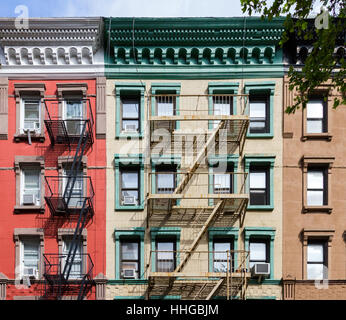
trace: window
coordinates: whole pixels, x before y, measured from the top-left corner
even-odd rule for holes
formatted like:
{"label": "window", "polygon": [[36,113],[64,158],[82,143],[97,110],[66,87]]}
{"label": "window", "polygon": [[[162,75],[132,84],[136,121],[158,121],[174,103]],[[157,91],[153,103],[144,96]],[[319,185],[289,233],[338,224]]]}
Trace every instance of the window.
{"label": "window", "polygon": [[250,205],[269,205],[269,170],[267,167],[257,166],[250,166],[250,172],[249,176],[250,182]]}
{"label": "window", "polygon": [[121,174],[121,197],[122,205],[137,205],[140,201],[139,197],[140,193],[139,186],[139,169],[132,168],[124,168],[120,170]]}
{"label": "window", "polygon": [[[70,279],[78,279],[82,278],[83,268],[83,260],[82,243],[78,241],[76,248],[76,253],[73,261],[72,264],[69,276]],[[64,238],[63,247],[63,269],[65,268],[66,260],[73,244],[73,240],[72,237],[66,237]],[[71,266],[67,266],[68,269]]]}
{"label": "window", "polygon": [[156,97],[156,106],[157,116],[172,116],[176,114],[176,99],[175,95],[174,95],[163,94]]}
{"label": "window", "polygon": [[166,194],[173,193],[175,189],[176,185],[176,170],[174,167],[170,166],[157,166],[156,169],[156,179],[157,179],[156,183],[157,189],[157,193],[162,194]]}
{"label": "window", "polygon": [[[129,279],[127,278],[137,279],[139,278],[140,262],[140,252],[139,245],[140,247],[139,241],[129,240],[121,240],[120,249],[121,259],[120,266],[121,270],[120,275],[122,279]],[[134,274],[133,272],[134,269]]]}
{"label": "window", "polygon": [[256,133],[254,134],[261,133],[268,133],[269,131],[269,114],[268,110],[269,110],[268,106],[269,102],[268,103],[268,98],[264,96],[250,96],[250,132],[251,134]]}
{"label": "window", "polygon": [[79,135],[81,134],[83,129],[84,121],[81,121],[84,119],[83,112],[83,104],[81,100],[82,99],[74,98],[69,98],[64,101],[63,114],[63,119],[65,120],[65,124],[66,128],[68,134],[73,135]]}
{"label": "window", "polygon": [[127,133],[132,132],[136,132],[137,134],[140,130],[140,97],[138,96],[122,96],[121,99],[121,103],[122,111],[121,109],[122,119],[122,131]]}
{"label": "window", "polygon": [[326,170],[322,169],[312,168],[308,168],[307,177],[307,206],[318,206],[327,205],[327,174]]}
{"label": "window", "polygon": [[[233,193],[233,175],[230,173],[233,172],[233,165],[229,164],[228,163],[226,171],[227,170],[226,174],[221,172],[224,172],[217,168],[214,169],[213,179],[214,193],[217,194],[222,194]],[[222,167],[221,165],[221,169],[223,169]]]}
{"label": "window", "polygon": [[40,254],[40,239],[37,237],[23,237],[21,240],[21,277],[33,277],[37,279],[39,276]]}
{"label": "window", "polygon": [[325,242],[313,241],[309,241],[307,248],[307,279],[312,280],[319,279],[319,280],[327,278],[327,260],[328,262],[327,253],[327,246]]}
{"label": "window", "polygon": [[307,124],[306,129],[308,134],[313,133],[322,133],[327,132],[327,125],[326,108],[324,103],[323,100],[315,99],[311,99],[307,104],[306,108],[307,108],[306,112],[307,116]]}
{"label": "window", "polygon": [[41,114],[40,110],[41,108],[41,104],[40,99],[34,97],[28,98],[23,98],[22,101],[22,114],[21,133],[24,134],[29,130],[36,133],[41,133]]}
{"label": "window", "polygon": [[[232,96],[228,96],[216,95],[214,96],[213,97],[213,114],[216,115],[232,115],[233,113],[233,101]],[[214,120],[216,121],[212,121],[213,125],[213,129],[217,127],[220,121],[218,120]]]}
{"label": "window", "polygon": [[[230,270],[231,266],[234,267],[234,251],[233,240],[229,238],[228,239],[224,239],[220,238],[221,239],[214,239],[213,244],[213,272],[227,272],[227,269]],[[227,251],[229,251],[229,255],[228,256]]]}
{"label": "window", "polygon": [[22,168],[21,174],[22,172],[22,177],[20,203],[22,205],[29,205],[40,206],[41,202],[41,169],[37,166],[26,166]]}
{"label": "window", "polygon": [[156,242],[156,271],[159,272],[172,272],[175,270],[176,264],[176,243],[175,239],[157,239]]}
{"label": "window", "polygon": [[63,187],[62,191],[66,202],[68,201],[69,194],[71,194],[71,196],[68,205],[70,207],[82,207],[84,198],[84,177],[83,168],[80,168],[74,183],[73,187],[72,189],[72,184],[73,180],[71,180],[68,184],[69,178],[69,176],[71,168],[72,163],[69,163],[64,165],[63,172]]}
{"label": "window", "polygon": [[250,251],[250,258],[249,265],[251,269],[253,267],[255,263],[270,263],[269,245],[267,241],[260,239],[250,239],[249,247]]}

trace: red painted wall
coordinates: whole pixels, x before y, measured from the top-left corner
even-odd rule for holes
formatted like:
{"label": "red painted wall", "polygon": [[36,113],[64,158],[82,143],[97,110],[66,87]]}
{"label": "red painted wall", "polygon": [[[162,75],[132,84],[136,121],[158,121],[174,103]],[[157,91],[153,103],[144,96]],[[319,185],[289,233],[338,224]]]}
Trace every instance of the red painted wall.
{"label": "red painted wall", "polygon": [[[34,285],[30,288],[17,288],[14,282],[15,274],[15,251],[14,228],[45,228],[44,253],[58,253],[57,228],[73,228],[75,223],[65,219],[57,221],[51,219],[51,213],[46,205],[45,213],[14,213],[14,207],[16,203],[16,189],[14,165],[15,156],[43,156],[45,161],[45,175],[58,175],[57,164],[58,156],[74,155],[73,150],[70,154],[67,147],[51,146],[49,137],[45,127],[45,143],[33,141],[31,146],[27,141],[15,142],[13,138],[16,131],[16,104],[14,94],[14,83],[44,83],[46,88],[45,97],[56,96],[57,92],[56,83],[88,83],[87,96],[90,100],[95,124],[96,106],[96,79],[91,80],[39,80],[35,81],[17,80],[9,80],[8,101],[8,140],[0,140],[0,192],[2,201],[0,203],[0,272],[10,279],[7,289],[7,299],[11,299],[15,296],[26,296],[41,295],[39,285]],[[105,254],[106,247],[105,243],[106,195],[106,159],[105,140],[96,139],[94,123],[94,144],[87,152],[87,175],[91,177],[95,193],[94,206],[95,214],[92,220],[87,224],[87,247],[94,264],[94,277],[100,273],[105,274],[106,265]],[[91,299],[95,298],[95,287],[92,292],[87,298]]]}

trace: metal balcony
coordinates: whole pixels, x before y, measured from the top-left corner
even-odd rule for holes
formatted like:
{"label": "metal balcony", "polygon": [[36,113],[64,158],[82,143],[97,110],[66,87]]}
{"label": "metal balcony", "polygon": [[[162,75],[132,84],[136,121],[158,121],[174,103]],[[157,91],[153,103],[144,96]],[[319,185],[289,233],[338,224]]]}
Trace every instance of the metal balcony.
{"label": "metal balcony", "polygon": [[66,187],[68,179],[74,179],[67,176],[45,176],[45,199],[52,215],[56,216],[63,215],[79,215],[83,207],[92,217],[94,214],[94,196],[95,194],[91,178],[88,176],[79,176],[75,178],[75,182],[69,197],[69,193]]}
{"label": "metal balcony", "polygon": [[75,116],[62,116],[58,114],[62,112],[58,110],[63,108],[63,106],[66,100],[52,99],[46,99],[44,100],[46,115],[44,122],[52,145],[59,144],[64,144],[70,146],[79,144],[80,139],[85,140],[88,147],[92,145],[94,140],[93,135],[94,120],[90,100],[88,99],[79,99],[82,106],[82,112],[81,112]]}
{"label": "metal balcony", "polygon": [[184,299],[211,299],[213,295],[223,296],[230,298],[240,297],[245,298],[247,282],[251,275],[247,268],[249,260],[249,252],[241,250],[219,251],[181,251],[150,251],[149,282],[149,294],[161,296],[166,295],[179,295]]}

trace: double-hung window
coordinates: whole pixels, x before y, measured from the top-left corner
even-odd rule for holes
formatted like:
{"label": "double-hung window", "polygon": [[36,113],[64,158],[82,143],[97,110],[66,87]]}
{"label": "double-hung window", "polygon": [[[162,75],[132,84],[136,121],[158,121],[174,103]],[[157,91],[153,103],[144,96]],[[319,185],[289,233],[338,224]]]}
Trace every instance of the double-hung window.
{"label": "double-hung window", "polygon": [[73,244],[73,240],[71,237],[67,237],[64,239],[63,246],[63,257],[62,264],[63,262],[62,268],[67,267],[65,268],[70,268],[70,272],[69,277],[71,279],[79,279],[82,277],[83,269],[83,258],[82,243],[80,240],[76,245],[75,243],[73,249],[76,248],[76,252],[73,260],[71,264],[69,265],[66,266],[68,255],[70,252],[70,250],[72,254],[71,248]]}
{"label": "double-hung window", "polygon": [[176,243],[175,239],[157,239],[156,242],[156,268],[157,272],[172,272],[175,270],[176,264]]}
{"label": "double-hung window", "polygon": [[250,182],[250,205],[269,205],[269,168],[260,166],[250,166],[250,172],[249,176]]}
{"label": "double-hung window", "polygon": [[327,278],[327,246],[325,242],[319,241],[309,241],[307,248],[307,280],[313,280],[317,279],[321,280]]}
{"label": "double-hung window", "polygon": [[21,205],[32,205],[39,206],[41,203],[41,171],[39,167],[31,166],[26,166],[22,168],[22,175],[21,200]]}
{"label": "double-hung window", "polygon": [[129,240],[121,240],[120,245],[121,262],[120,263],[120,277],[123,279],[139,279],[140,261],[140,245],[139,241],[132,240],[128,239]]}
{"label": "double-hung window", "polygon": [[27,132],[28,129],[30,132],[41,133],[41,114],[40,110],[41,108],[41,104],[40,99],[33,97],[26,97],[22,98],[22,118],[21,129],[22,127],[21,133],[23,134]]}
{"label": "double-hung window", "polygon": [[176,96],[174,95],[163,94],[161,95],[156,96],[156,106],[157,116],[172,116],[176,114]]}
{"label": "double-hung window", "polygon": [[166,194],[173,193],[175,189],[176,185],[176,169],[169,166],[159,166],[157,167],[156,168],[156,179],[157,193],[164,194]]}
{"label": "double-hung window", "polygon": [[40,254],[40,242],[38,238],[27,237],[21,240],[21,277],[33,277],[37,279],[39,274]]}
{"label": "double-hung window", "polygon": [[[66,164],[64,165],[63,176],[63,187],[62,192],[65,198],[66,203],[69,199],[68,207],[80,207],[83,205],[84,195],[84,180],[83,175],[84,177],[83,169],[81,168],[78,170],[75,181],[73,176],[69,178],[69,176],[71,168],[71,164]],[[73,181],[74,180],[74,185],[72,185]]]}
{"label": "double-hung window", "polygon": [[139,178],[140,174],[139,169],[135,169],[125,168],[120,170],[121,176],[121,199],[122,205],[138,205],[140,201]]}
{"label": "double-hung window", "polygon": [[[216,95],[214,96],[213,97],[213,114],[216,115],[232,115],[233,113],[233,101],[232,96],[228,96]],[[217,127],[220,121],[218,120],[214,120],[213,122],[212,120],[213,128]]]}
{"label": "double-hung window", "polygon": [[250,239],[249,247],[250,251],[250,258],[249,265],[251,269],[256,263],[269,263],[270,261],[269,244],[267,241],[260,239]]}
{"label": "double-hung window", "polygon": [[222,170],[215,168],[213,175],[213,179],[214,193],[217,194],[228,194],[233,192],[233,174],[232,176],[233,169],[233,165],[227,165],[226,172],[223,172]]}
{"label": "double-hung window", "polygon": [[249,105],[250,109],[249,115],[250,113],[250,134],[264,133],[268,133],[270,128],[269,127],[269,101],[268,97],[264,96],[250,96],[250,101]]}
{"label": "double-hung window", "polygon": [[234,258],[233,249],[234,251],[233,243],[232,239],[214,239],[213,242],[213,272],[224,272],[231,271],[234,266]]}
{"label": "double-hung window", "polygon": [[327,174],[326,169],[316,168],[308,168],[307,177],[307,206],[318,206],[327,205]]}
{"label": "double-hung window", "polygon": [[122,125],[122,132],[130,133],[132,132],[137,134],[140,130],[140,96],[132,95],[134,96],[122,96],[121,99],[121,103]]}
{"label": "double-hung window", "polygon": [[313,133],[323,133],[327,132],[327,119],[326,108],[325,104],[322,99],[311,99],[307,104],[306,108],[307,120],[307,124],[306,129],[308,134]]}
{"label": "double-hung window", "polygon": [[81,99],[75,98],[69,98],[64,101],[63,115],[63,119],[65,122],[66,129],[68,134],[71,135],[80,135],[82,132],[85,121],[83,121],[84,117],[83,112],[83,104]]}

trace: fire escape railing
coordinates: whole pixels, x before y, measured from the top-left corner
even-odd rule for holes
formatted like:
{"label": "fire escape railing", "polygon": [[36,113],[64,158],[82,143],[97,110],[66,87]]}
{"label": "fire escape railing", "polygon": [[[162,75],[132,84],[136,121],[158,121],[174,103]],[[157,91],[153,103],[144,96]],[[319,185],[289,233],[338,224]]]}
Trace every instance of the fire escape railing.
{"label": "fire escape railing", "polygon": [[[79,280],[79,288],[78,299],[83,299],[91,282],[93,265],[90,255],[77,253],[78,249],[81,243],[82,234],[87,222],[94,214],[94,197],[95,193],[90,177],[81,175],[82,162],[84,154],[93,143],[93,126],[94,122],[89,98],[79,100],[78,106],[83,109],[82,116],[76,119],[63,119],[57,116],[51,118],[48,105],[56,105],[60,106],[64,104],[64,100],[45,99],[46,117],[45,123],[51,142],[52,147],[56,144],[64,144],[68,146],[70,152],[73,145],[76,147],[72,161],[66,175],[55,177],[45,177],[47,189],[45,197],[46,202],[53,216],[54,215],[62,215],[68,217],[72,215],[77,215],[78,217],[70,246],[67,254],[57,254],[57,259],[54,254],[44,254],[45,260],[45,271],[44,275],[47,283],[45,293],[47,299],[49,294],[55,294],[55,299],[61,299],[66,292],[68,287],[73,269],[76,265],[77,258],[87,258],[91,269],[87,272],[79,279],[71,279],[72,280]],[[54,260],[52,264],[49,259],[49,257]],[[64,261],[62,268],[61,261]],[[56,287],[56,291],[51,289]]]}

